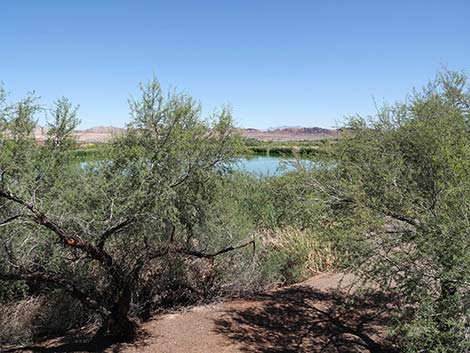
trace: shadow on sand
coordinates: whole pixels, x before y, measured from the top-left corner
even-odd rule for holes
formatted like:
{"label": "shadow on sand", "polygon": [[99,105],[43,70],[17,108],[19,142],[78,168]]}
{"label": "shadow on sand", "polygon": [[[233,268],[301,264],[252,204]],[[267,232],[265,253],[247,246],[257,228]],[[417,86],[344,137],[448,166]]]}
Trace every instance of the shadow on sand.
{"label": "shadow on sand", "polygon": [[246,352],[270,353],[291,352],[325,352],[345,353],[364,352],[380,353],[394,352],[389,344],[382,339],[387,319],[385,302],[390,302],[390,298],[385,298],[377,293],[368,295],[367,299],[354,296],[355,300],[349,295],[347,304],[345,300],[346,296],[338,291],[323,292],[306,286],[296,286],[276,291],[254,297],[255,304],[247,308],[229,310],[223,318],[217,321],[215,331],[229,338]]}

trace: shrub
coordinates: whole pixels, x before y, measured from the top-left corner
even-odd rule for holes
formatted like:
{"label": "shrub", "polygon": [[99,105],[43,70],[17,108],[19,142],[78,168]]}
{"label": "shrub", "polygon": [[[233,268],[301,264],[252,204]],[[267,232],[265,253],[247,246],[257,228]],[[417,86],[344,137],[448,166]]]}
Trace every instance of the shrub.
{"label": "shrub", "polygon": [[0,144],[7,147],[0,149],[0,169],[2,177],[0,184],[0,280],[25,282],[31,290],[47,294],[59,289],[68,293],[89,310],[101,316],[103,333],[109,333],[118,339],[127,339],[135,332],[130,316],[143,281],[140,275],[149,271],[157,275],[186,276],[188,261],[173,261],[170,269],[162,266],[167,258],[191,257],[195,259],[212,260],[217,256],[248,245],[237,241],[243,232],[232,238],[220,223],[213,208],[218,181],[236,154],[237,139],[233,132],[230,110],[223,109],[211,118],[202,119],[200,105],[187,95],[178,93],[164,94],[157,80],[142,87],[142,98],[131,101],[132,120],[125,133],[106,147],[106,158],[83,166],[79,164],[70,152],[75,145],[71,133],[77,123],[76,110],[68,100],[62,99],[57,102],[52,112],[54,118],[45,146],[36,145],[32,133],[38,108],[31,97],[11,106],[0,106],[0,115],[5,118],[5,124],[0,127]]}
{"label": "shrub", "polygon": [[315,187],[327,197],[329,208],[325,216],[331,226],[331,231],[343,246],[344,253],[349,255],[350,265],[365,278],[377,281],[382,289],[398,293],[402,299],[397,326],[398,336],[405,352],[464,352],[470,349],[468,341],[470,264],[470,226],[468,219],[470,212],[470,95],[466,77],[458,73],[444,72],[421,92],[417,92],[405,103],[384,107],[377,117],[368,119],[357,117],[351,119],[343,137],[336,144],[336,167],[326,171],[324,178],[317,178]]}

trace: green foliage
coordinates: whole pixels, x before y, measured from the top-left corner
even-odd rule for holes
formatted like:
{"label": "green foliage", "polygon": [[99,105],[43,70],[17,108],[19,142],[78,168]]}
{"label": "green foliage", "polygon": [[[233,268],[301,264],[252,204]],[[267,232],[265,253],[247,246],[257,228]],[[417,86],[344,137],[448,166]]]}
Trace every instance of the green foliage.
{"label": "green foliage", "polygon": [[72,134],[80,122],[77,116],[78,106],[74,107],[70,101],[67,98],[63,97],[62,98],[54,102],[54,107],[50,112],[53,118],[52,122],[48,122],[47,131],[47,137],[46,144],[57,150],[69,148],[74,146],[76,142]]}
{"label": "green foliage", "polygon": [[[252,229],[257,240],[256,267],[249,271],[245,270],[237,273],[240,282],[248,272],[251,280],[256,282],[257,287],[247,279],[244,283],[245,288],[257,289],[273,283],[281,284],[292,283],[302,280],[314,273],[335,269],[337,259],[335,251],[322,224],[323,215],[325,206],[317,191],[310,187],[312,175],[316,175],[319,170],[317,166],[309,167],[298,160],[296,171],[286,173],[280,176],[266,177],[258,177],[254,175],[235,172],[225,178],[222,187],[224,193],[223,204],[232,208],[231,212],[226,212],[231,220]],[[232,277],[231,282],[237,282]]]}
{"label": "green foliage", "polygon": [[330,160],[333,147],[335,143],[335,140],[325,140],[303,141],[286,141],[282,142],[272,141],[261,141],[245,138],[242,140],[245,154],[249,155],[252,154],[257,155],[276,156],[295,157],[300,156],[304,158],[312,158],[324,160]]}
{"label": "green foliage", "polygon": [[[103,316],[104,327],[120,335],[129,327],[127,318],[131,309],[140,307],[153,298],[141,295],[147,275],[163,276],[170,272],[173,284],[181,280],[198,264],[180,259],[185,256],[203,257],[240,240],[248,234],[234,227],[228,228],[227,216],[215,208],[219,182],[237,153],[238,138],[232,135],[231,111],[226,107],[207,119],[202,119],[200,105],[187,95],[178,93],[165,94],[155,80],[143,86],[141,99],[130,101],[132,120],[125,134],[102,148],[106,159],[80,164],[73,155],[74,143],[72,132],[78,122],[77,109],[66,98],[57,101],[52,112],[54,118],[50,125],[45,146],[37,145],[32,135],[34,115],[38,110],[32,97],[1,109],[4,120],[0,154],[0,169],[2,173],[0,184],[0,243],[0,280],[22,280],[29,293],[51,293],[58,289],[75,296],[82,304]],[[12,297],[10,288],[3,295],[4,299]],[[177,267],[188,270],[176,271]]]}
{"label": "green foliage", "polygon": [[350,265],[364,276],[379,283],[382,288],[398,292],[403,300],[397,321],[397,336],[407,352],[463,352],[469,349],[468,324],[470,316],[469,297],[470,269],[470,225],[468,218],[470,211],[470,94],[465,75],[445,71],[420,92],[415,92],[406,103],[385,106],[375,118],[366,119],[359,117],[351,118],[343,138],[336,145],[336,166],[328,171],[317,188],[327,196],[330,204],[328,214],[333,234],[342,242],[344,254],[349,254]]}
{"label": "green foliage", "polygon": [[262,177],[235,172],[228,180],[230,185],[226,187],[226,192],[230,198],[229,202],[235,202],[240,208],[243,215],[259,229],[275,230],[281,228],[292,227],[302,229],[310,228],[317,225],[322,214],[323,202],[318,196],[317,192],[308,186],[313,174],[315,174],[314,167],[308,168],[302,162],[298,161],[293,163],[298,167],[298,171],[287,172],[280,176]]}

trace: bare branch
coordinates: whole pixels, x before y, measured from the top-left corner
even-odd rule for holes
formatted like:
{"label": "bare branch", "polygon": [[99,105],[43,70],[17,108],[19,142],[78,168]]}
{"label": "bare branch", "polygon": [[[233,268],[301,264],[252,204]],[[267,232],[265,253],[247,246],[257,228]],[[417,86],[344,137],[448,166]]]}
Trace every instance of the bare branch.
{"label": "bare branch", "polygon": [[204,253],[196,250],[180,249],[175,249],[175,252],[186,255],[194,256],[194,257],[211,259],[219,255],[236,250],[243,248],[249,245],[253,245],[253,253],[255,253],[255,240],[251,240],[249,241],[237,246],[230,246],[226,248],[220,250],[214,253],[210,254]]}
{"label": "bare branch", "polygon": [[135,217],[132,217],[128,219],[109,228],[104,232],[101,234],[100,239],[97,245],[98,249],[102,250],[105,244],[105,243],[110,236],[123,230],[129,226],[135,221]]}
{"label": "bare branch", "polygon": [[411,218],[404,215],[398,214],[394,212],[386,210],[384,213],[388,216],[400,221],[404,222],[415,227],[419,225],[419,223],[415,220]]}
{"label": "bare branch", "polygon": [[11,222],[12,222],[22,216],[21,214],[17,214],[17,215],[10,217],[9,218],[5,220],[0,222],[0,227],[5,225]]}
{"label": "bare branch", "polygon": [[113,262],[111,256],[101,249],[94,246],[92,244],[76,235],[67,233],[58,225],[44,214],[36,209],[33,205],[26,202],[10,192],[0,188],[0,196],[26,207],[32,214],[32,219],[35,223],[44,227],[50,230],[57,235],[64,245],[73,248],[79,249],[87,253],[92,258],[100,262],[104,266],[112,271],[114,277],[117,273],[113,267]]}

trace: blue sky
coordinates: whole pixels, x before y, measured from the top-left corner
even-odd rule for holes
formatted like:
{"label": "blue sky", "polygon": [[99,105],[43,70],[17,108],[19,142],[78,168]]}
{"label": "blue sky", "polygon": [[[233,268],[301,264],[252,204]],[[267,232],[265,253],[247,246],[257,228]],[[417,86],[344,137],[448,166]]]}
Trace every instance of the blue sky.
{"label": "blue sky", "polygon": [[412,88],[422,86],[442,68],[470,71],[470,1],[402,1],[226,0],[148,1],[140,0],[88,1],[16,0],[0,2],[0,79],[15,98],[34,88],[46,105],[63,95],[80,105],[80,116],[83,128],[100,125],[123,126],[129,120],[127,98],[136,94],[138,82],[157,76],[163,85],[186,91],[202,102],[205,112],[210,112],[218,106],[228,103],[232,105],[238,126],[264,128],[283,125],[332,127],[345,116],[356,113],[369,114],[374,112],[374,98],[377,102],[402,100]]}

